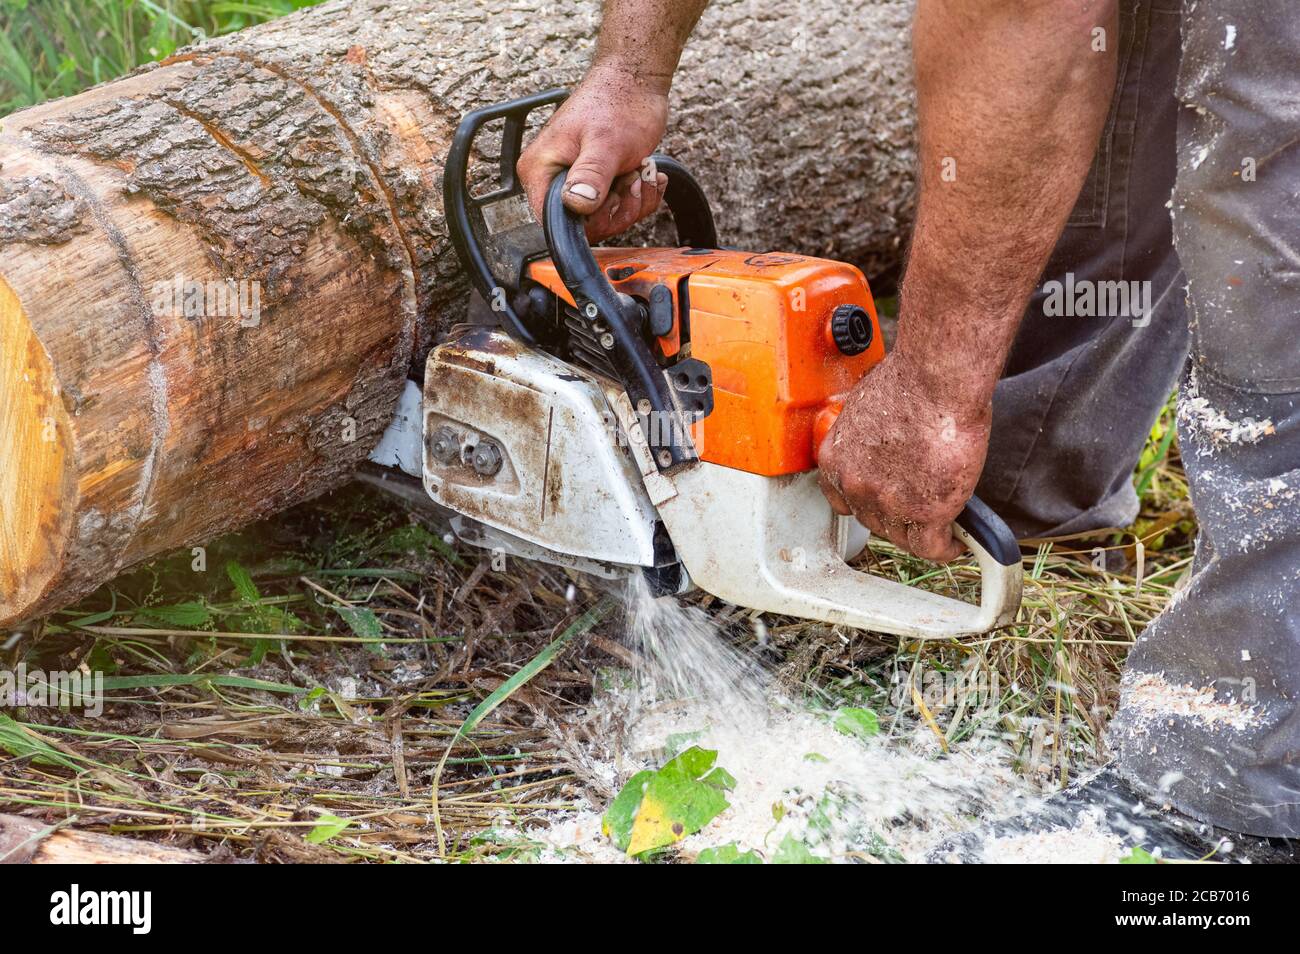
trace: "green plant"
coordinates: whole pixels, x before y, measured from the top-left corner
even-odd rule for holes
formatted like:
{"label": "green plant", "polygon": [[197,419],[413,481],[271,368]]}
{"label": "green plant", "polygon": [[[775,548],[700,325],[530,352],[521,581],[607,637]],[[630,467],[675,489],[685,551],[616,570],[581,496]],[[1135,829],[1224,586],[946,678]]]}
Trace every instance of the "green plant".
{"label": "green plant", "polygon": [[182,46],[246,27],[313,5],[321,0],[257,0],[243,3],[232,0],[0,0],[0,115],[54,98],[71,95],[89,86],[118,77],[143,64],[169,56]]}

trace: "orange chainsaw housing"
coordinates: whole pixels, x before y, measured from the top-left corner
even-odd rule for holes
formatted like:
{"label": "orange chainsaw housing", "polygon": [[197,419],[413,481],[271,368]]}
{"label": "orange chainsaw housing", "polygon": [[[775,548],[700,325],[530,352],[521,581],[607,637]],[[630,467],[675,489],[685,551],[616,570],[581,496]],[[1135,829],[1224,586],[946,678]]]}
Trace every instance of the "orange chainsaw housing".
{"label": "orange chainsaw housing", "polygon": [[[792,254],[680,248],[595,248],[592,253],[616,290],[646,302],[654,285],[665,284],[672,292],[676,320],[670,333],[656,339],[664,357],[687,355],[708,363],[713,374],[714,410],[691,428],[700,459],[768,477],[813,469],[816,445],[849,389],[885,355],[874,303],[865,278],[857,268],[840,262]],[[833,309],[844,304],[860,305],[870,317],[872,332],[870,347],[858,355],[843,355],[831,335]],[[549,258],[530,263],[528,276],[572,306],[573,302]]]}

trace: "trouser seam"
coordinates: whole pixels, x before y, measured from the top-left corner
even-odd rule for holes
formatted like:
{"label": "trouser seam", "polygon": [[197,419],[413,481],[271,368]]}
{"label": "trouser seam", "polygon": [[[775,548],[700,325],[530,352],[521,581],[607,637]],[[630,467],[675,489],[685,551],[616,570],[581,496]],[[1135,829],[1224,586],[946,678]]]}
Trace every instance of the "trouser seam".
{"label": "trouser seam", "polygon": [[[1141,116],[1142,96],[1142,80],[1145,69],[1147,54],[1150,47],[1150,7],[1143,6],[1135,17],[1133,45],[1137,46],[1138,30],[1142,30],[1142,42],[1140,50],[1135,50],[1130,55],[1130,61],[1135,54],[1137,58],[1134,100],[1132,109],[1133,121],[1133,133],[1129,136],[1127,161],[1124,166],[1126,179],[1124,186],[1123,207],[1123,230],[1120,251],[1120,277],[1127,275],[1127,257],[1129,240],[1130,212],[1130,190],[1133,162],[1137,139],[1137,117]],[[1146,14],[1141,25],[1137,22],[1141,14]]]}
{"label": "trouser seam", "polygon": [[[1212,384],[1232,391],[1238,394],[1256,397],[1283,397],[1300,394],[1300,379],[1282,379],[1276,382],[1270,380],[1253,384],[1246,384],[1230,381],[1222,376],[1210,365],[1201,360],[1204,356],[1196,344],[1196,337],[1193,333],[1193,365],[1199,378],[1208,378]],[[1261,390],[1260,387],[1275,384],[1284,386],[1279,390]]]}

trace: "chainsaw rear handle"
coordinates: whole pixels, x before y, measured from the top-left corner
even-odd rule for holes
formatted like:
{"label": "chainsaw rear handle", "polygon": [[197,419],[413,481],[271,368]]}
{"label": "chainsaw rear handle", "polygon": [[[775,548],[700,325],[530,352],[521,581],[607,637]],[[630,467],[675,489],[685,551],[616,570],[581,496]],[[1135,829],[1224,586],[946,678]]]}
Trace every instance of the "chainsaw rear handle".
{"label": "chainsaw rear handle", "polygon": [[[639,328],[642,318],[638,304],[615,290],[594,257],[585,229],[585,218],[563,204],[568,169],[554,177],[546,193],[543,210],[543,225],[547,246],[559,277],[574,300],[575,306],[588,320],[605,322],[612,337],[611,355],[634,408],[648,400],[651,411],[662,416],[678,414],[669,382]],[[657,168],[669,178],[664,198],[674,219],[680,244],[704,248],[717,247],[716,228],[704,192],[684,166],[667,156],[653,156]],[[686,442],[669,440],[656,447],[656,466],[663,470],[698,459]]]}
{"label": "chainsaw rear handle", "polygon": [[[965,532],[957,536],[979,556],[977,546],[986,553],[991,560],[1003,567],[1019,567],[1021,559],[1018,541],[1006,523],[986,504],[976,496],[972,496],[955,520],[955,526]],[[813,455],[816,462],[823,441],[831,429],[842,410],[843,404],[837,401],[823,408],[816,417],[813,429]]]}

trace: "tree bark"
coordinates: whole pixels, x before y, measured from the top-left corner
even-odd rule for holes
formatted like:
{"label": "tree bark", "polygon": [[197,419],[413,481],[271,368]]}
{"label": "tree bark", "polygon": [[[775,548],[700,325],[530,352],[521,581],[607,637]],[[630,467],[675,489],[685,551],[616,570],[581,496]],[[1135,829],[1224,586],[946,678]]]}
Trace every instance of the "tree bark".
{"label": "tree bark", "polygon": [[[468,292],[446,236],[440,194],[443,155],[461,114],[477,106],[576,81],[589,59],[599,18],[596,0],[362,0],[329,4],[190,49],[116,82],[9,116],[0,135],[0,626],[25,620],[77,598],[133,563],[167,549],[197,543],[337,486],[364,459],[388,422],[404,377],[420,363],[436,334],[463,314]],[[694,169],[711,197],[725,244],[766,250],[781,248],[846,259],[874,274],[896,266],[912,209],[912,111],[906,36],[911,0],[851,4],[820,0],[784,7],[755,0],[715,0],[689,45],[676,83],[667,149]]]}

